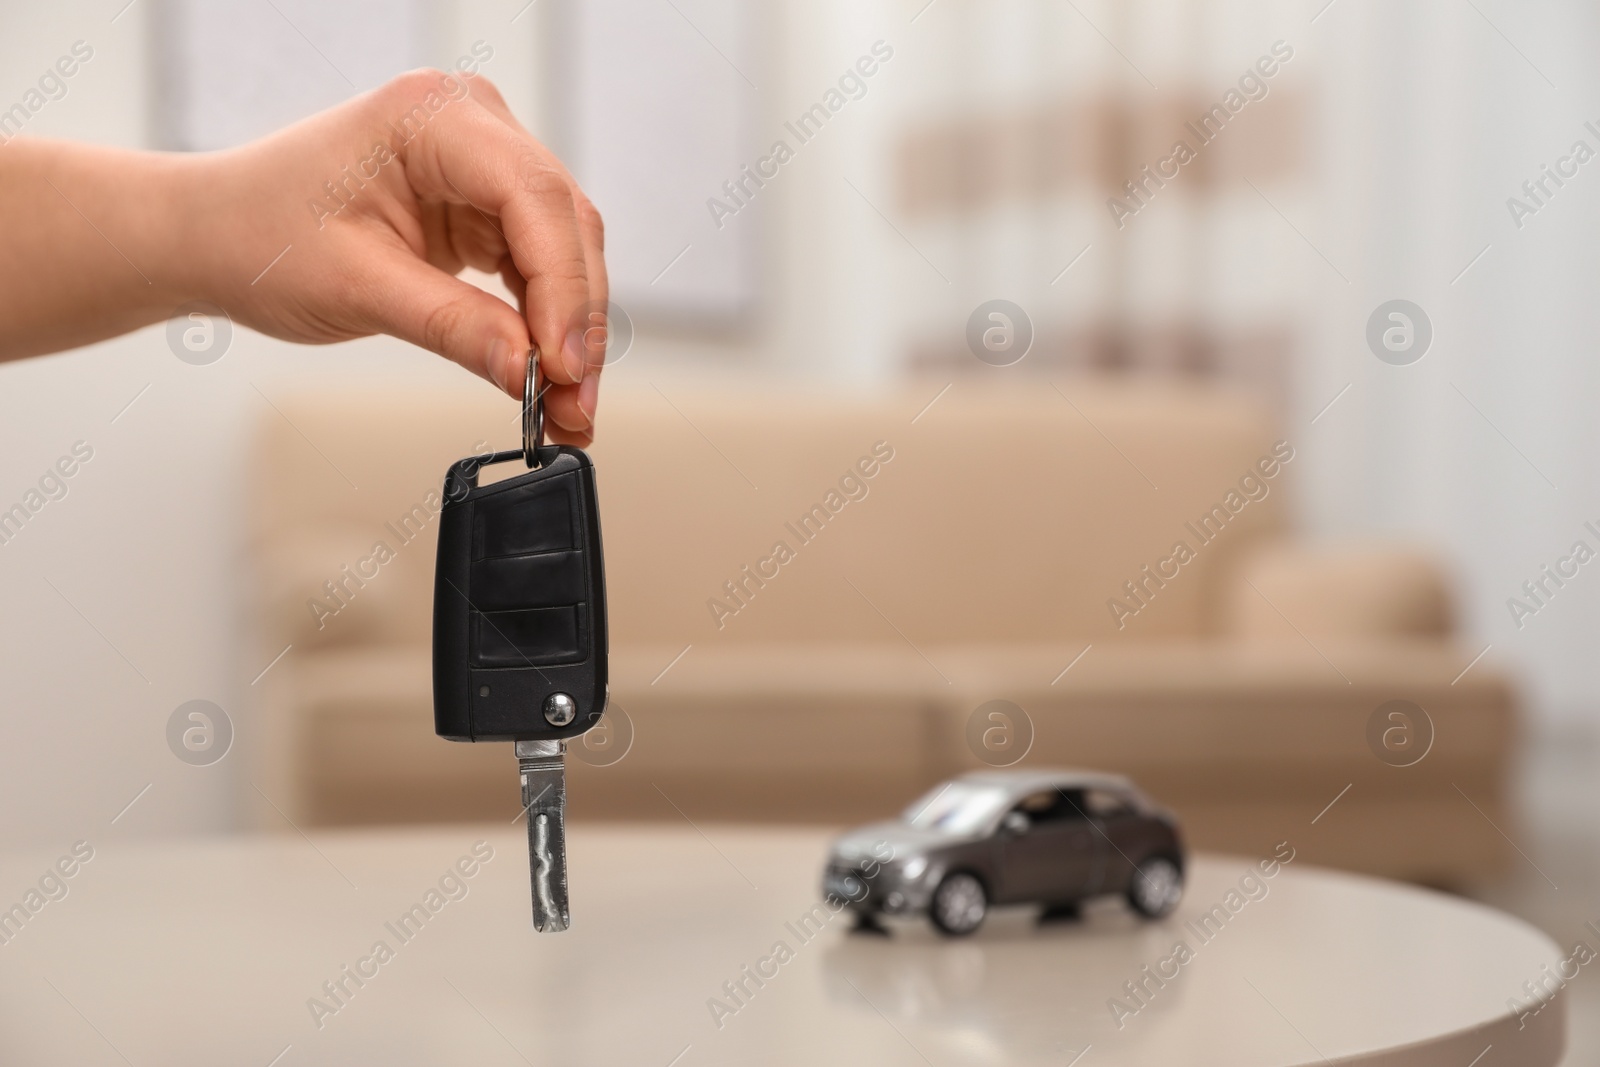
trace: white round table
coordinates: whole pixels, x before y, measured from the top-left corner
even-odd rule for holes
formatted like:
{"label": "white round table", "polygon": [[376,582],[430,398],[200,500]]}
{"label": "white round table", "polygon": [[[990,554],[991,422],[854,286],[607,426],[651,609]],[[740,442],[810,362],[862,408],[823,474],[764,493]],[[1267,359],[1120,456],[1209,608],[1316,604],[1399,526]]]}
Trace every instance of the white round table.
{"label": "white round table", "polygon": [[[1529,1003],[1524,984],[1563,956],[1551,940],[1513,917],[1420,889],[1290,864],[1202,937],[1191,923],[1227,899],[1254,860],[1197,856],[1179,912],[1159,923],[1139,922],[1116,900],[1089,908],[1083,919],[1038,926],[1029,913],[996,913],[973,938],[947,941],[920,924],[898,925],[890,938],[848,934],[846,918],[815,907],[827,834],[813,829],[576,826],[571,834],[572,931],[538,936],[530,929],[526,839],[520,827],[458,827],[151,843],[102,842],[69,880],[0,945],[0,1061],[6,1064],[291,1067],[308,1065],[577,1064],[694,1067],[705,1064],[1214,1064],[1232,1067],[1321,1063],[1490,1067],[1558,1064],[1566,1030],[1561,993],[1520,1021],[1507,1002]],[[65,849],[0,858],[0,908],[21,900]],[[1172,959],[1178,941],[1190,947],[1187,963]]]}

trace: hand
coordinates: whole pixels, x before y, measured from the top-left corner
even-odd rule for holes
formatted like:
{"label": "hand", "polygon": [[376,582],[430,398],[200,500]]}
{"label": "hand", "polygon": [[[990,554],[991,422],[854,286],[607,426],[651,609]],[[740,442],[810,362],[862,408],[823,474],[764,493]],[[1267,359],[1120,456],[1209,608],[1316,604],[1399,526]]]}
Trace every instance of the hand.
{"label": "hand", "polygon": [[[587,329],[589,308],[604,308],[608,297],[601,217],[557,158],[514,119],[498,91],[485,78],[419,70],[256,143],[204,160],[203,214],[220,226],[203,244],[196,285],[244,324],[277,337],[321,344],[382,331],[434,351],[486,378],[521,401],[530,338],[540,348],[549,435],[581,446],[591,440],[604,348],[604,332]],[[454,276],[465,266],[499,274],[519,300],[520,310]],[[289,250],[258,279],[257,275],[287,246]]]}
{"label": "hand", "polygon": [[[210,155],[139,153],[17,136],[0,146],[0,359],[69,348],[164,319],[181,303],[199,298],[218,304],[241,324],[293,342],[328,343],[382,332],[451,358],[521,400],[528,349],[537,343],[545,376],[547,425],[551,439],[583,445],[592,437],[606,334],[589,326],[608,298],[601,218],[558,159],[517,123],[496,89],[485,78],[418,70],[258,142]],[[454,276],[466,266],[499,273],[518,301],[519,309]]]}

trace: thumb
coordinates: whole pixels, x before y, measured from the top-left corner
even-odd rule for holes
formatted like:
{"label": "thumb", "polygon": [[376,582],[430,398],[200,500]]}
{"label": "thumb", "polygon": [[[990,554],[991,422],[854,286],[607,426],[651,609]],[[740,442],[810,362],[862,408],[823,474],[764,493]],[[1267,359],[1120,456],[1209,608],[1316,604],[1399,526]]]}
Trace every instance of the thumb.
{"label": "thumb", "polygon": [[407,254],[385,256],[365,287],[360,310],[370,331],[389,334],[445,357],[484,378],[520,401],[530,343],[526,322],[516,309],[497,297]]}

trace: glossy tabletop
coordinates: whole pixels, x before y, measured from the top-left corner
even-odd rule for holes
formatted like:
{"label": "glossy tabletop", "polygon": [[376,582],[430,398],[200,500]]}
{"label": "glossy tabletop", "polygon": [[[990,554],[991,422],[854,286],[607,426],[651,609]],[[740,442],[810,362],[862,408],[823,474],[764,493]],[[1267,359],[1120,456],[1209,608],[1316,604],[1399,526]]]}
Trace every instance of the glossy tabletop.
{"label": "glossy tabletop", "polygon": [[1264,879],[1251,858],[1197,856],[1181,908],[1163,922],[1137,922],[1117,900],[1091,906],[1081,920],[1038,925],[1029,912],[998,913],[972,938],[943,940],[921,924],[898,925],[890,938],[855,935],[819,901],[818,879],[829,834],[811,829],[575,826],[570,844],[573,930],[538,936],[530,929],[525,835],[505,825],[101,845],[66,878],[48,875],[67,848],[0,858],[0,907],[39,905],[0,945],[0,1063],[149,1066],[480,1065],[943,1064],[1357,1064],[1539,1067],[1560,1062],[1566,1006],[1558,988],[1536,1015],[1524,984],[1561,965],[1558,946],[1523,922],[1472,903],[1400,885],[1290,864]]}

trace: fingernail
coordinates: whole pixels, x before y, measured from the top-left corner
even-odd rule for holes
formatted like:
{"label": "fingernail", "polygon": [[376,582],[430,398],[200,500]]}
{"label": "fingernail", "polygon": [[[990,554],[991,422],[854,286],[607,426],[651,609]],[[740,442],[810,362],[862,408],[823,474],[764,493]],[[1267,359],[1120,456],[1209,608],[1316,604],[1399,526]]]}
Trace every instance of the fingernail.
{"label": "fingernail", "polygon": [[562,354],[564,366],[569,376],[575,381],[581,381],[584,375],[585,363],[583,353],[583,339],[581,331],[574,329],[567,334]]}
{"label": "fingernail", "polygon": [[588,418],[592,427],[594,423],[598,399],[599,381],[599,374],[588,375],[580,384],[577,397],[577,403],[580,409]]}
{"label": "fingernail", "polygon": [[509,342],[503,338],[497,338],[490,343],[486,366],[490,379],[494,382],[503,390],[509,390],[506,380],[509,361],[507,357],[512,349]]}

